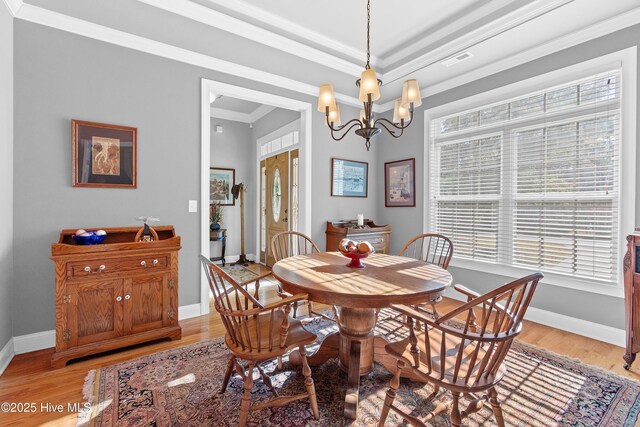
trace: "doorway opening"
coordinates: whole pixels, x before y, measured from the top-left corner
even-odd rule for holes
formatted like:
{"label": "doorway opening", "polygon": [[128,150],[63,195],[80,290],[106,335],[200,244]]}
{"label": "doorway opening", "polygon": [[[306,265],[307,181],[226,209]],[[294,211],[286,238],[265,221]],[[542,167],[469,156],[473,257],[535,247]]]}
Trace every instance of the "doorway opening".
{"label": "doorway opening", "polygon": [[[238,200],[230,201],[231,196],[225,196],[227,189],[217,176],[212,188],[212,168],[219,169],[229,182],[235,177],[235,184],[243,183],[246,190],[245,195],[244,227],[246,257],[260,263],[268,263],[268,246],[267,235],[271,224],[271,232],[284,226],[309,234],[311,219],[311,104],[293,99],[218,82],[202,79],[201,96],[201,193],[200,197],[201,227],[201,253],[207,257],[221,258],[221,244],[217,241],[211,242],[210,202],[220,199],[224,204],[222,226],[226,228],[225,263],[234,262],[241,251],[240,230],[242,217]],[[225,129],[243,136],[248,147],[255,145],[254,149],[244,150],[232,145],[213,145],[224,140]],[[201,295],[200,311],[203,315],[209,312],[209,287],[203,270],[201,273]],[[270,188],[266,179],[267,159],[278,156],[280,161],[269,176]],[[294,118],[273,130],[274,124],[287,118]],[[271,223],[265,214],[267,208],[271,210]],[[261,125],[258,120],[265,117],[264,122],[270,125]],[[234,183],[228,182],[229,191]],[[274,179],[276,169],[278,177]]]}
{"label": "doorway opening", "polygon": [[300,139],[299,134],[300,120],[296,120],[257,140],[259,164],[260,211],[259,232],[259,258],[260,262],[270,267],[275,263],[270,246],[271,239],[277,233],[285,231],[299,231],[300,227]]}

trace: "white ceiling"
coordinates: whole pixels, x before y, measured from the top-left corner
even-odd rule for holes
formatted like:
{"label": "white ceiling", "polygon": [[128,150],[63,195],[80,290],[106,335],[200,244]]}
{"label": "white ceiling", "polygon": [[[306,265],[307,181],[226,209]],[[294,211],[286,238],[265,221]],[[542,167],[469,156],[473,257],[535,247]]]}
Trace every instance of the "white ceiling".
{"label": "white ceiling", "polygon": [[216,99],[210,106],[223,109],[246,114],[250,114],[262,105],[254,102],[223,96]]}
{"label": "white ceiling", "polygon": [[216,98],[210,105],[210,116],[216,118],[246,123],[252,124],[268,114],[275,109],[275,107],[245,100],[226,96],[221,96],[212,93],[211,96]]}
{"label": "white ceiling", "polygon": [[[22,19],[226,73],[314,96],[320,83],[334,83],[339,102],[360,107],[354,82],[361,72],[364,60],[366,0],[124,0],[116,6],[111,2],[87,2],[83,0],[27,0],[5,0],[14,15]],[[373,110],[379,112],[392,108],[393,99],[400,95],[402,81],[408,78],[418,78],[424,97],[497,73],[636,24],[640,24],[640,0],[454,0],[372,0],[372,32],[373,64],[383,82],[382,97]],[[446,68],[443,61],[468,51],[473,57]],[[178,31],[157,33],[159,19]],[[236,49],[228,35],[241,37],[243,49]],[[120,13],[130,10],[138,11],[121,20]],[[208,37],[222,32],[227,33],[222,37]],[[259,46],[268,46],[263,56]],[[252,115],[238,110],[237,114]]]}
{"label": "white ceiling", "polygon": [[[386,110],[400,94],[402,81],[410,77],[419,79],[424,96],[481,78],[619,29],[640,22],[640,0],[610,0],[604,8],[601,0],[372,0],[372,62],[383,82],[381,102]],[[351,75],[358,77],[365,59],[366,0],[281,0],[275,1],[253,0],[188,0],[204,9],[200,16],[192,18]],[[468,51],[472,58],[449,67],[443,66],[442,61]],[[206,11],[219,14],[216,19],[204,17]],[[157,5],[165,0],[138,0]],[[230,17],[233,22],[221,23],[223,17]],[[343,93],[352,99],[356,93],[355,87],[352,93]]]}
{"label": "white ceiling", "polygon": [[[366,0],[281,0],[275,1],[253,0],[211,0],[211,2],[239,12],[249,12],[253,7],[255,16],[261,16],[264,22],[268,22],[272,15],[288,21],[290,25],[299,27],[332,39],[337,43],[364,52],[366,48]],[[380,57],[400,46],[404,46],[422,32],[435,28],[459,19],[484,5],[497,2],[493,0],[392,0],[372,0],[371,5],[372,24],[371,29],[371,47],[374,54]]]}

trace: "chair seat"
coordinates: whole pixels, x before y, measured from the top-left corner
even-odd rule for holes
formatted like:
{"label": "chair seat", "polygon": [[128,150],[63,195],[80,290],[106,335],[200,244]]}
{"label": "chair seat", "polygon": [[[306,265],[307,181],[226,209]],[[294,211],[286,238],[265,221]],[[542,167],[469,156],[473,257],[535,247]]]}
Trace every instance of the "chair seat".
{"label": "chair seat", "polygon": [[[285,317],[285,313],[281,309],[274,312],[272,323],[270,314],[267,313],[258,315],[257,318],[250,318],[247,323],[248,327],[243,334],[242,340],[245,344],[244,348],[240,345],[235,344],[228,333],[225,336],[226,344],[231,352],[238,357],[248,360],[271,358],[283,355],[291,348],[316,342],[317,336],[304,328],[299,320],[289,317],[289,325],[288,332],[284,346],[280,346],[280,331],[281,325]],[[258,338],[257,334],[256,321],[259,322],[260,337]],[[270,345],[269,340],[270,334],[272,337],[271,350],[269,350]],[[250,336],[250,340],[245,339],[247,331]],[[252,343],[251,347],[247,346],[248,341]],[[273,331],[270,331],[270,324]],[[257,347],[259,342],[260,349]]]}
{"label": "chair seat", "polygon": [[[465,380],[473,359],[476,348],[476,344],[471,345],[467,343],[460,365],[456,380],[454,382],[454,373],[456,361],[456,357],[445,357],[444,375],[441,371],[441,357],[442,333],[434,328],[429,330],[431,362],[432,372],[428,371],[427,355],[425,339],[425,332],[419,331],[415,332],[418,342],[420,366],[414,367],[414,356],[411,352],[411,344],[409,338],[387,344],[385,350],[391,355],[405,360],[408,366],[413,366],[412,371],[425,377],[424,380],[440,386],[455,385],[473,391],[480,391],[492,386],[503,377],[506,372],[506,368],[503,364],[495,376],[491,375],[475,379],[475,373],[478,369],[481,361],[487,352],[489,343],[479,349],[475,358],[474,367],[467,385]],[[446,334],[445,344],[446,354],[457,354],[462,339],[451,334]]]}

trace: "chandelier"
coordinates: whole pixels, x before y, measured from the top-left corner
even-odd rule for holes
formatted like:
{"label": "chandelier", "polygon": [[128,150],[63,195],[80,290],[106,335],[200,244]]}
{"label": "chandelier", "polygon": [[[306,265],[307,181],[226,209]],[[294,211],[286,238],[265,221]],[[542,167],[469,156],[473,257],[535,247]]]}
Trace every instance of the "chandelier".
{"label": "chandelier", "polygon": [[325,113],[327,125],[330,129],[332,138],[336,141],[342,140],[352,129],[356,128],[355,133],[365,139],[368,152],[370,148],[370,139],[381,133],[383,128],[394,138],[399,138],[412,121],[415,107],[420,106],[422,102],[418,82],[414,79],[404,81],[401,98],[395,100],[394,107],[393,122],[381,117],[374,120],[373,109],[373,102],[380,98],[380,88],[382,81],[378,79],[375,70],[370,67],[370,0],[367,0],[367,58],[365,68],[355,85],[359,88],[359,100],[363,102],[364,107],[360,112],[360,118],[350,120],[341,126],[340,110],[334,95],[333,86],[329,84],[324,84],[319,87],[318,111]]}

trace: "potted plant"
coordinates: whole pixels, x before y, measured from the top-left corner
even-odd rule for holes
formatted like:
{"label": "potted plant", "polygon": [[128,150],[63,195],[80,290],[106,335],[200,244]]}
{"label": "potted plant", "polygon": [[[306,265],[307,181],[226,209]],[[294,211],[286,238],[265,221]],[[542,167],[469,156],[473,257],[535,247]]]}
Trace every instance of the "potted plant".
{"label": "potted plant", "polygon": [[221,228],[220,224],[223,218],[223,207],[220,202],[213,202],[211,206],[210,219],[210,224],[211,222],[210,229],[215,232]]}

